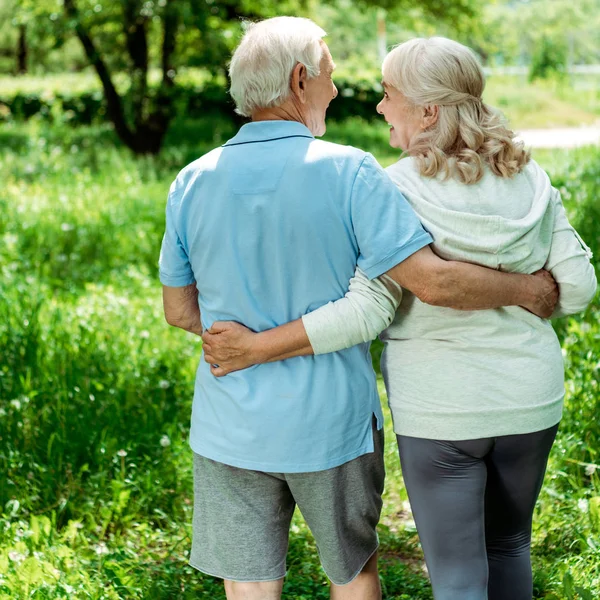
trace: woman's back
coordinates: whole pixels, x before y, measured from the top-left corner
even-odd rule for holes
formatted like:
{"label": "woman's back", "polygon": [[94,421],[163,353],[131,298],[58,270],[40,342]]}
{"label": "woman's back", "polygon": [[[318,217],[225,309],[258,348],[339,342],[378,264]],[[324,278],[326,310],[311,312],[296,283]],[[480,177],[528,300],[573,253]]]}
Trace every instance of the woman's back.
{"label": "woman's back", "polygon": [[[395,431],[404,435],[442,439],[472,439],[474,430],[481,437],[531,432],[549,427],[560,419],[564,387],[561,349],[551,324],[518,307],[470,312],[432,306],[422,303],[412,294],[406,292],[394,322],[381,337],[388,342],[382,365],[395,421]],[[513,178],[501,178],[487,171],[478,183],[467,185],[451,179],[421,177],[413,159],[407,158],[388,168],[387,172],[399,187],[434,238],[434,249],[442,258],[471,262],[506,271],[532,273],[546,266],[552,248],[557,196],[545,172],[532,160]]]}

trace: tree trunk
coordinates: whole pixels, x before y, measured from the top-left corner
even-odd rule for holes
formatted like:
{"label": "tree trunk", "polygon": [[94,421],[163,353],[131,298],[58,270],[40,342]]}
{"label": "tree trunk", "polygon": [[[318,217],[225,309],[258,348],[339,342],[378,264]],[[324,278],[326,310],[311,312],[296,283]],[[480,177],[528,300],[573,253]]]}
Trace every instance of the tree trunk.
{"label": "tree trunk", "polygon": [[124,21],[123,26],[127,50],[132,62],[133,67],[130,72],[131,80],[131,96],[133,108],[134,121],[136,125],[144,122],[146,116],[144,112],[148,93],[148,59],[147,18],[140,14],[141,3],[136,0],[127,0],[123,6]]}
{"label": "tree trunk", "polygon": [[19,34],[17,48],[17,73],[21,75],[27,73],[27,62],[28,50],[26,34],[26,25],[22,23],[19,27]]}
{"label": "tree trunk", "polygon": [[107,64],[103,59],[89,33],[81,22],[79,13],[74,0],[64,0],[64,7],[67,17],[75,23],[75,30],[89,61],[95,69],[102,84],[109,118],[115,127],[115,131],[122,142],[134,152],[138,154],[156,154],[160,151],[164,138],[172,117],[175,68],[172,59],[175,48],[177,26],[179,22],[179,15],[175,7],[174,0],[166,0],[164,16],[164,32],[161,61],[163,73],[161,89],[152,101],[154,105],[149,114],[145,108],[150,102],[147,80],[148,66],[147,19],[139,15],[137,0],[127,0],[124,7],[124,29],[127,47],[133,66],[131,73],[132,83],[131,97],[133,106],[133,122],[130,126],[126,120],[123,102],[114,85]]}

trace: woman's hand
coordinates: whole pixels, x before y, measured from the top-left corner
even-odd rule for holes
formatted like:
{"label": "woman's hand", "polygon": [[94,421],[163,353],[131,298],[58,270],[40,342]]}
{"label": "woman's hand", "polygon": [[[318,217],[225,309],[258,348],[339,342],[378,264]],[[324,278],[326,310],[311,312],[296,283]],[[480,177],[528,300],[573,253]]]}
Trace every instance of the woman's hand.
{"label": "woman's hand", "polygon": [[217,377],[223,376],[235,371],[242,370],[260,362],[255,350],[257,334],[239,323],[230,321],[224,322],[216,322],[202,334],[204,355],[205,361],[211,365],[210,369],[212,374]]}

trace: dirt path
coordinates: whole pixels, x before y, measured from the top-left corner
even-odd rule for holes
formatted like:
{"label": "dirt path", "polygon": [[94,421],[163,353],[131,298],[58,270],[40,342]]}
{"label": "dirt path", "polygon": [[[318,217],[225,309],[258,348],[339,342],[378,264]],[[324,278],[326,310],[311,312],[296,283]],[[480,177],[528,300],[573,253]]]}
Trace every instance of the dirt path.
{"label": "dirt path", "polygon": [[571,148],[589,145],[600,145],[600,126],[584,126],[586,127],[547,129],[539,129],[523,130],[518,132],[518,138],[524,140],[526,146],[537,148]]}

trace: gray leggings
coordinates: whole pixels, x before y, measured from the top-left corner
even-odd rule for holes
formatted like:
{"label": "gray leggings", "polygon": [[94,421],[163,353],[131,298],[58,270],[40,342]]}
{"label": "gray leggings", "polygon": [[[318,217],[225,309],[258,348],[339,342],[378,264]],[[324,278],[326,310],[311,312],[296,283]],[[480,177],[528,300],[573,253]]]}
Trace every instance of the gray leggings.
{"label": "gray leggings", "polygon": [[557,426],[535,433],[462,441],[443,441],[397,436],[403,475],[430,576],[435,600],[532,600],[532,575],[530,557],[531,528],[533,511],[542,483],[549,453],[557,431]]}

